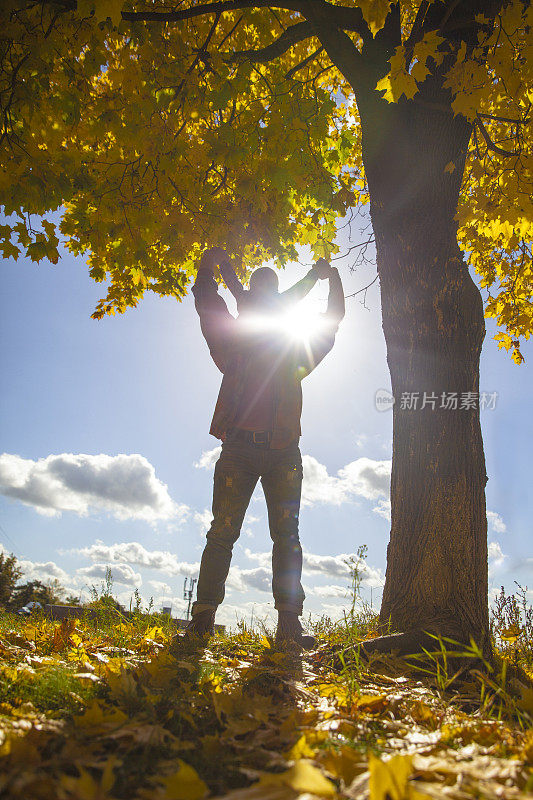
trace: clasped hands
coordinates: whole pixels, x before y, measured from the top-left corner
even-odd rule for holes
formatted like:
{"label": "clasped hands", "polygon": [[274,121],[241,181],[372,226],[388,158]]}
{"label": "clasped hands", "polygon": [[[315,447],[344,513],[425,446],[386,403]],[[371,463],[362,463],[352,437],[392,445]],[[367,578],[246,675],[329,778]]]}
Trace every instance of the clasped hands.
{"label": "clasped hands", "polygon": [[334,269],[326,259],[321,256],[314,265],[313,269],[315,274],[319,280],[331,279]]}
{"label": "clasped hands", "polygon": [[219,247],[213,247],[204,251],[201,258],[201,267],[213,270],[218,266],[230,264],[228,255],[225,250]]}
{"label": "clasped hands", "polygon": [[[230,262],[227,252],[222,248],[216,246],[204,251],[202,258],[202,266],[213,270],[218,266],[223,268],[229,266]],[[319,280],[323,280],[330,279],[335,270],[325,258],[320,257],[314,265],[313,269],[316,276]]]}

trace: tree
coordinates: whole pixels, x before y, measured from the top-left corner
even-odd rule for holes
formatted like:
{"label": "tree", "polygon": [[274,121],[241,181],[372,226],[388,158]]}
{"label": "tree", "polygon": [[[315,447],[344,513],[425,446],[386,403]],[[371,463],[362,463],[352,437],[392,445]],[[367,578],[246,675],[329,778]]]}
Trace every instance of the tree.
{"label": "tree", "polygon": [[[196,257],[204,246],[218,244],[233,252],[240,275],[269,256],[280,265],[295,256],[295,243],[309,244],[317,256],[335,253],[335,218],[368,202],[375,239],[388,363],[395,398],[391,495],[392,517],[386,581],[381,612],[382,625],[413,633],[423,629],[486,645],[488,638],[485,466],[478,407],[472,401],[479,389],[479,357],[485,332],[482,297],[467,268],[472,265],[486,294],[485,313],[499,321],[498,341],[520,363],[519,339],[530,334],[532,317],[531,126],[533,12],[527,0],[334,0],[279,0],[276,4],[246,0],[184,1],[169,7],[159,0],[8,0],[3,11],[0,97],[2,110],[0,202],[13,219],[2,227],[4,255],[58,260],[58,229],[44,214],[63,207],[60,231],[73,253],[89,252],[90,273],[96,281],[109,280],[107,295],[94,311],[97,318],[135,305],[146,289],[183,298]],[[421,407],[414,411],[407,401],[418,393]],[[42,231],[32,225],[30,214],[42,217]]]}
{"label": "tree", "polygon": [[81,597],[77,595],[70,594],[65,598],[64,603],[66,605],[78,606],[82,605]]}
{"label": "tree", "polygon": [[57,579],[53,579],[46,584],[38,580],[29,581],[14,587],[9,602],[9,609],[17,610],[32,602],[38,602],[43,605],[48,604],[54,605],[60,603],[64,594],[64,590]]}
{"label": "tree", "polygon": [[22,573],[20,569],[17,565],[17,559],[13,554],[7,555],[3,552],[0,552],[0,606],[7,607],[16,584]]}

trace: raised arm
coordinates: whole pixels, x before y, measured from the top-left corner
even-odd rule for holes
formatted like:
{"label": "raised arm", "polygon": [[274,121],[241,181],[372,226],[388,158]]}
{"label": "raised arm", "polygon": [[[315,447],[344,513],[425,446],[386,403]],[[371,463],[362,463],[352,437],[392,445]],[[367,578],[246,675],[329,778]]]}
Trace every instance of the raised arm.
{"label": "raised arm", "polygon": [[225,251],[221,251],[222,255],[220,256],[219,269],[227,288],[238,302],[241,300],[245,292],[244,288],[237,276]]}
{"label": "raised arm", "polygon": [[334,344],[336,332],[345,312],[344,293],[341,279],[337,269],[326,263],[321,277],[329,279],[329,291],[326,312],[321,315],[323,324],[310,339],[299,346],[298,351],[298,366],[301,370],[302,378],[310,373],[323,359],[332,348]]}
{"label": "raised arm", "polygon": [[236,320],[230,313],[223,299],[218,293],[218,287],[213,274],[213,270],[218,261],[220,248],[213,248],[203,253],[199,266],[196,279],[191,291],[195,299],[195,306],[200,318],[201,329],[210,351],[211,356],[219,369],[224,373],[228,361],[236,345]]}
{"label": "raised arm", "polygon": [[303,278],[287,290],[280,295],[286,303],[295,303],[304,298],[311,290],[318,280],[325,279],[330,277],[331,265],[321,256],[314,265]]}
{"label": "raised arm", "polygon": [[309,293],[316,283],[319,277],[317,273],[316,267],[312,267],[304,277],[288,289],[281,293],[281,297],[285,305],[297,303]]}
{"label": "raised arm", "polygon": [[334,267],[330,267],[329,278],[329,292],[327,305],[327,309],[325,313],[325,321],[335,326],[335,332],[345,315],[345,303],[343,285],[338,270]]}

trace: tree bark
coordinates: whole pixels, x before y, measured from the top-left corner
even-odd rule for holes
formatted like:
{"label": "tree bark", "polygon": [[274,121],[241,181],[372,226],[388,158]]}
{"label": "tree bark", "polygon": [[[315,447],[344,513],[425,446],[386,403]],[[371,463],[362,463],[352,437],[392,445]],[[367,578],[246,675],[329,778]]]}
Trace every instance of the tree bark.
{"label": "tree bark", "polygon": [[[335,29],[322,9],[308,15],[331,59],[354,88],[362,129],[362,155],[370,196],[370,212],[375,236],[382,305],[382,320],[393,393],[393,447],[391,489],[391,529],[380,623],[383,634],[398,632],[405,634],[364,643],[364,650],[400,649],[410,653],[416,640],[421,648],[428,645],[427,633],[443,635],[468,644],[471,636],[489,656],[487,527],[484,490],[487,481],[478,407],[461,408],[461,398],[479,392],[479,361],[485,330],[482,299],[458,248],[456,214],[472,124],[451,109],[452,94],[445,86],[446,74],[455,57],[452,47],[428,76],[413,99],[388,104],[375,87],[389,68],[388,60],[401,42],[400,5],[393,4],[384,27],[375,37],[363,35],[364,45],[360,54],[344,32]],[[439,29],[445,9],[439,2],[428,8],[428,30]],[[473,17],[481,0],[451,6],[451,14]],[[457,409],[442,407],[452,392],[457,394]],[[405,407],[402,398],[418,397],[417,409]],[[477,36],[474,25],[466,38]]]}
{"label": "tree bark", "polygon": [[[391,531],[387,554],[387,572],[380,617],[382,631],[427,631],[468,643],[471,637],[488,653],[488,598],[487,529],[484,488],[487,481],[478,407],[461,408],[461,399],[473,392],[477,402],[479,387],[479,359],[485,331],[482,299],[458,248],[455,216],[471,128],[465,119],[452,113],[409,101],[387,106],[372,92],[360,92],[357,99],[363,129],[363,158],[369,186],[381,290],[383,325],[394,399],[391,492]],[[443,407],[452,391],[458,397],[457,409]]]}

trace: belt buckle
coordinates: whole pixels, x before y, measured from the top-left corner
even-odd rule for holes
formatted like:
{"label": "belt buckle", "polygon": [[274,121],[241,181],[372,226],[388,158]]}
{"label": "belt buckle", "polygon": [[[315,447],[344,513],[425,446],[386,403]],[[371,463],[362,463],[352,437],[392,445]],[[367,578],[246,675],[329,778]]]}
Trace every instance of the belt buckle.
{"label": "belt buckle", "polygon": [[255,445],[262,446],[267,446],[269,443],[269,432],[265,431],[252,431],[252,440]]}

